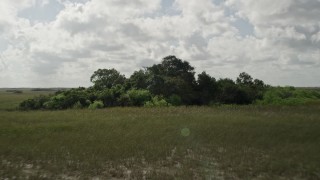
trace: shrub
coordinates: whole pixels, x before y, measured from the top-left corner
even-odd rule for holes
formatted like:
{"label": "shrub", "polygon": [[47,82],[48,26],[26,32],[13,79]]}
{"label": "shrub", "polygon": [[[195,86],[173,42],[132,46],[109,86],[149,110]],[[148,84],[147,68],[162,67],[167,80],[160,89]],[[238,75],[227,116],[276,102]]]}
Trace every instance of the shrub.
{"label": "shrub", "polygon": [[65,104],[65,102],[66,96],[63,94],[60,94],[56,95],[50,98],[51,99],[44,104],[45,108],[50,109],[63,109],[67,108]]}
{"label": "shrub", "polygon": [[35,105],[36,103],[34,99],[29,99],[27,100],[26,100],[20,103],[19,108],[19,109],[24,110],[33,110],[35,109]]}
{"label": "shrub", "polygon": [[266,104],[277,105],[295,105],[304,104],[310,102],[319,101],[320,99],[320,93],[316,91],[312,90],[304,89],[296,89],[292,87],[278,87],[274,88],[270,88],[264,95],[262,100],[257,100],[256,104],[268,105]]}
{"label": "shrub", "polygon": [[181,97],[175,94],[174,94],[170,96],[167,101],[168,101],[168,103],[172,104],[174,106],[178,106],[182,105],[182,101]]}
{"label": "shrub", "polygon": [[49,96],[45,96],[41,95],[42,96],[34,97],[36,98],[26,100],[20,103],[19,108],[19,109],[24,110],[34,110],[41,109],[45,108],[45,103],[50,99]]}
{"label": "shrub", "polygon": [[128,94],[130,102],[130,105],[137,106],[143,106],[147,101],[151,100],[151,95],[149,91],[147,90],[140,90],[132,89],[134,90],[129,90],[127,94]]}
{"label": "shrub", "polygon": [[73,105],[73,109],[82,109],[84,107],[82,105],[79,101]]}
{"label": "shrub", "polygon": [[112,90],[110,89],[106,89],[98,93],[98,99],[102,101],[106,107],[114,106],[115,103],[116,105],[116,98]]}
{"label": "shrub", "polygon": [[122,94],[117,100],[117,104],[121,106],[129,106],[130,104],[130,99],[128,94]]}
{"label": "shrub", "polygon": [[167,107],[172,106],[171,104],[166,101],[163,97],[159,96],[154,96],[156,97],[153,97],[151,101],[147,101],[144,105],[146,107]]}
{"label": "shrub", "polygon": [[96,109],[101,109],[105,106],[104,105],[102,101],[95,101],[91,104],[90,104],[88,108],[93,110]]}

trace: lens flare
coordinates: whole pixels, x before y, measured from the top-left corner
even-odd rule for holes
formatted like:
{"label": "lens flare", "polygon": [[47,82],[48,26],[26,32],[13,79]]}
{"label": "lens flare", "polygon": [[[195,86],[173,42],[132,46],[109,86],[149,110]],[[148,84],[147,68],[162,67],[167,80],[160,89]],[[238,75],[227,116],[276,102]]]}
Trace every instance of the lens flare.
{"label": "lens flare", "polygon": [[190,130],[187,128],[183,128],[181,131],[181,135],[185,137],[189,136],[190,134]]}

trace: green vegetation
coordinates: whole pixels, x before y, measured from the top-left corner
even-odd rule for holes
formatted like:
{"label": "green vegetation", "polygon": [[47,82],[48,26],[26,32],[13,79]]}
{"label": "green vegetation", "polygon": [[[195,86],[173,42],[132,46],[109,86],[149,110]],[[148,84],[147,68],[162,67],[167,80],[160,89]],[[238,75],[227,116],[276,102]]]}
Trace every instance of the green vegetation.
{"label": "green vegetation", "polygon": [[[3,110],[13,110],[17,109],[17,108],[22,101],[33,98],[36,96],[43,95],[47,95],[52,92],[47,91],[35,92],[30,89],[0,89],[0,111]],[[16,92],[20,92],[21,93],[16,93]]]}
{"label": "green vegetation", "polygon": [[[3,89],[0,93],[0,178],[7,179],[90,179],[94,178],[107,179],[216,179],[320,179],[320,115],[319,90],[287,87],[268,88],[261,101],[254,105],[243,106],[233,105],[215,105],[211,107],[168,107],[183,104],[181,96],[174,94],[168,97],[154,95],[146,90],[133,88],[125,92],[124,86],[118,84],[98,91],[93,88],[81,88],[59,91],[52,95],[47,95],[54,92],[40,90],[34,91],[21,89],[22,93],[16,93]],[[56,111],[13,111],[22,100],[30,107],[35,109],[39,106],[50,107],[70,107],[70,110]],[[216,97],[210,90],[220,86],[198,86],[204,97]],[[304,105],[288,106],[280,105],[292,98],[305,99]],[[223,79],[220,83],[224,84],[224,88],[232,92],[235,83],[228,79]],[[98,109],[103,107],[122,106],[143,106],[154,108],[136,107]],[[201,82],[207,82],[215,84],[213,78],[202,78]],[[219,97],[228,102],[228,96]],[[212,103],[203,97],[202,102]]]}
{"label": "green vegetation", "polygon": [[149,101],[146,102],[144,106],[147,107],[168,107],[173,105],[169,103],[162,97],[160,96],[156,96],[154,97]]}
{"label": "green vegetation", "polygon": [[244,72],[240,74],[236,81],[227,78],[217,80],[209,75],[205,72],[200,73],[196,80],[194,68],[187,61],[183,61],[173,56],[166,56],[160,64],[156,64],[143,70],[135,71],[128,79],[115,69],[99,69],[93,73],[90,79],[94,86],[87,88],[80,87],[76,89],[62,90],[55,93],[49,96],[42,96],[24,101],[19,106],[21,110],[36,110],[40,109],[55,110],[78,108],[91,108],[95,107],[91,102],[102,102],[103,107],[132,106],[140,107],[142,106],[149,107],[206,105],[236,104],[243,105],[253,104],[266,105],[296,105],[316,102],[320,101],[320,91],[308,89],[296,89],[292,87],[285,88],[279,87],[275,88],[267,85],[261,80],[257,79],[253,79],[250,75]]}
{"label": "green vegetation", "polygon": [[90,79],[94,86],[87,88],[82,88],[59,91],[50,96],[31,99],[25,101],[20,104],[20,109],[25,110],[47,109],[51,110],[56,109],[70,109],[76,107],[88,108],[93,101],[102,101],[104,107],[127,106],[172,106],[188,105],[233,104],[249,104],[253,103],[257,100],[262,99],[264,93],[268,87],[260,80],[252,78],[249,74],[243,72],[239,76],[236,81],[229,79],[221,79],[217,80],[204,72],[198,75],[198,79],[195,78],[195,73],[194,68],[187,61],[183,61],[173,56],[166,56],[160,64],[156,64],[150,67],[134,72],[132,76],[128,79],[115,69],[99,69],[93,73]]}
{"label": "green vegetation", "polygon": [[265,92],[265,93],[262,100],[258,100],[256,104],[267,105],[295,105],[313,103],[319,102],[320,98],[320,90],[318,89],[297,89],[293,87],[275,87],[273,88],[269,88],[269,90]]}
{"label": "green vegetation", "polygon": [[147,108],[111,108],[93,111],[89,110],[83,110],[16,112],[1,111],[0,116],[0,148],[1,166],[0,177],[4,178],[31,179],[89,179],[93,178],[108,179],[114,178],[159,179],[252,179],[320,179],[320,107],[318,103],[313,105],[280,107],[252,106],[241,106],[189,107]]}
{"label": "green vegetation", "polygon": [[[271,87],[245,73],[241,73],[235,81],[227,78],[217,80],[203,71],[196,80],[194,69],[186,62],[169,55],[161,63],[136,72],[128,79],[114,69],[99,69],[90,77],[94,85],[88,88],[62,89],[1,89],[0,97],[0,177],[6,179],[167,179],[320,179],[320,89],[285,87]],[[22,110],[44,110],[42,111],[16,111],[18,106]]]}
{"label": "green vegetation", "polygon": [[89,109],[95,110],[96,109],[102,109],[103,107],[104,106],[102,101],[94,101],[93,103],[89,105]]}

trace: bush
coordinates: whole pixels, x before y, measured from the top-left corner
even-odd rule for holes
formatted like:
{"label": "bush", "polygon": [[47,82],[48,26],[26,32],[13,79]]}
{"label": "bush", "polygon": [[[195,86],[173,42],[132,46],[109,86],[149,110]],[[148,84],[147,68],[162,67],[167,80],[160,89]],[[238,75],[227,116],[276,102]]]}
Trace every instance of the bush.
{"label": "bush", "polygon": [[151,100],[151,95],[149,91],[147,90],[140,90],[132,89],[134,90],[129,90],[128,93],[127,92],[130,101],[130,105],[137,106],[143,106],[146,102]]}
{"label": "bush", "polygon": [[129,106],[130,104],[130,99],[128,95],[129,94],[122,94],[117,100],[117,105],[122,106]]}
{"label": "bush", "polygon": [[50,100],[44,103],[44,107],[47,109],[66,109],[67,107],[65,102],[66,96],[63,94],[60,94],[56,95],[50,98]]}
{"label": "bush", "polygon": [[71,89],[69,90],[56,92],[55,95],[50,97],[44,104],[44,108],[49,109],[63,109],[74,108],[75,106],[82,107],[87,107],[91,104],[90,100],[91,92],[88,91],[84,88],[78,88],[76,89]]}
{"label": "bush", "polygon": [[20,103],[19,108],[19,109],[24,110],[33,110],[35,109],[35,105],[36,103],[34,99],[29,99],[27,100],[26,100]]}
{"label": "bush", "polygon": [[98,99],[102,101],[105,107],[107,107],[114,106],[116,103],[116,98],[112,90],[113,89],[106,89],[102,91],[96,94],[98,94]]}
{"label": "bush", "polygon": [[304,104],[310,102],[319,101],[320,99],[320,92],[312,90],[304,89],[296,89],[292,87],[277,87],[275,88],[270,88],[264,95],[262,100],[258,100],[255,104],[269,105],[267,104],[274,105],[295,105]]}
{"label": "bush", "polygon": [[19,108],[19,109],[24,110],[32,110],[43,109],[45,108],[45,104],[50,98],[49,96],[45,96],[41,95],[42,96],[34,97],[36,98],[26,100],[20,103]]}
{"label": "bush", "polygon": [[101,109],[105,106],[104,105],[102,101],[95,101],[91,104],[90,104],[88,108],[93,110],[96,109]]}
{"label": "bush", "polygon": [[79,101],[73,105],[73,109],[82,109],[84,107],[82,105]]}
{"label": "bush", "polygon": [[146,107],[167,107],[172,106],[171,104],[166,101],[163,97],[159,96],[154,96],[156,97],[153,97],[151,101],[147,101],[144,105]]}
{"label": "bush", "polygon": [[174,106],[178,106],[182,105],[182,101],[181,97],[175,94],[173,95],[172,95],[168,98],[167,102],[168,100],[168,103],[172,104]]}

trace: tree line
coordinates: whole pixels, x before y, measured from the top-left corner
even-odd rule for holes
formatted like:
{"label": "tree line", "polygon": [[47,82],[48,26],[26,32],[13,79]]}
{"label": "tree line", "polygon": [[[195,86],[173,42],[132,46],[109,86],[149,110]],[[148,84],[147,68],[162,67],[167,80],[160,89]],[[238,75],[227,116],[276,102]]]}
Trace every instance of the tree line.
{"label": "tree line", "polygon": [[89,80],[93,83],[93,86],[86,88],[81,87],[73,89],[59,91],[51,95],[45,96],[40,96],[24,101],[20,104],[20,108],[25,110],[44,109],[92,108],[93,109],[106,107],[123,106],[145,106],[149,107],[158,106],[202,105],[225,104],[250,104],[263,99],[263,95],[270,86],[266,85],[262,80],[252,78],[249,74],[244,72],[240,74],[236,81],[228,78],[217,79],[204,72],[198,74],[196,79],[195,68],[190,65],[189,62],[182,60],[174,56],[168,56],[163,59],[161,63],[136,71],[128,78],[115,69],[99,69],[93,73]]}

